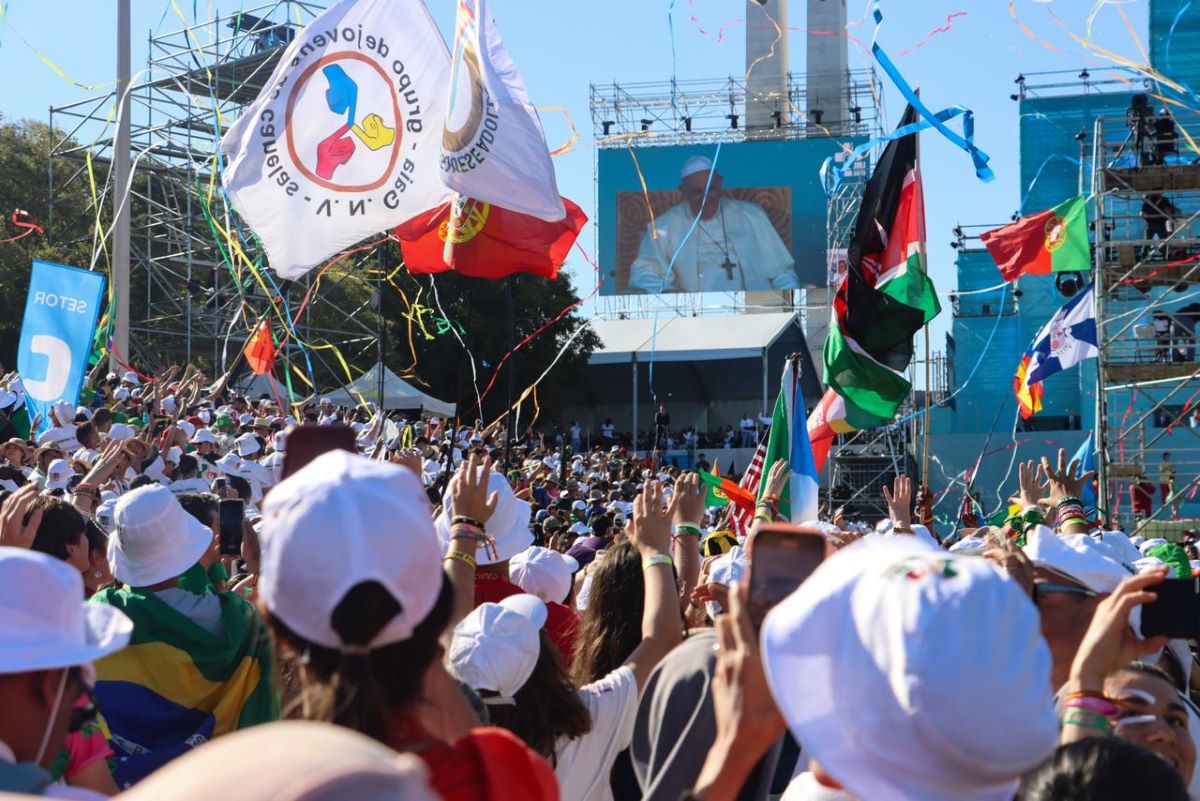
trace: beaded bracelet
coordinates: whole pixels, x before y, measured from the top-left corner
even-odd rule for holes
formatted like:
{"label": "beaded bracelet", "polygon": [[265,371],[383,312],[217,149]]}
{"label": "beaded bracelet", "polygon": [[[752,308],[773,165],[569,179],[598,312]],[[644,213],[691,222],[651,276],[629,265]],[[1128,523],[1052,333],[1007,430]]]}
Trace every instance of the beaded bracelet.
{"label": "beaded bracelet", "polygon": [[477,547],[482,547],[490,559],[496,559],[498,555],[494,538],[468,524],[459,523],[451,525],[450,539],[471,539],[477,542]]}

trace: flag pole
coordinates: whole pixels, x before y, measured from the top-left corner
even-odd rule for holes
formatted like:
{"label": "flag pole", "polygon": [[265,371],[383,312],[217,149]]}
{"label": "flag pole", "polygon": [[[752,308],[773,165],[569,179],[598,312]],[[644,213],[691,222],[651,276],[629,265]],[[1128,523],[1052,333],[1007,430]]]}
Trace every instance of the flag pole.
{"label": "flag pole", "polygon": [[[922,473],[921,486],[927,489],[929,484],[931,397],[931,361],[930,328],[926,321],[923,330],[924,337],[925,375],[924,408],[923,422],[924,434],[923,438]],[[926,240],[926,233],[924,229],[924,220],[922,217],[919,244],[922,270],[928,275],[928,266]],[[915,138],[915,164],[918,180],[921,180],[921,153],[919,132],[912,134]],[[919,98],[920,90],[919,85],[914,91]],[[919,186],[923,196],[923,182]]]}

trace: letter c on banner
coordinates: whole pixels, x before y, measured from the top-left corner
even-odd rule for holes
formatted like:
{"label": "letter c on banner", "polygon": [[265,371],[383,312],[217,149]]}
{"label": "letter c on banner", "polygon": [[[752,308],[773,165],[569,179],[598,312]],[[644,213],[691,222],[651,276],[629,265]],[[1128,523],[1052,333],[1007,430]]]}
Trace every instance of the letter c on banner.
{"label": "letter c on banner", "polygon": [[34,380],[27,377],[23,378],[23,383],[26,393],[36,401],[45,402],[52,402],[60,399],[72,373],[72,354],[70,345],[60,338],[49,335],[39,334],[32,337],[30,341],[30,349],[33,354],[47,356],[47,368],[44,380]]}

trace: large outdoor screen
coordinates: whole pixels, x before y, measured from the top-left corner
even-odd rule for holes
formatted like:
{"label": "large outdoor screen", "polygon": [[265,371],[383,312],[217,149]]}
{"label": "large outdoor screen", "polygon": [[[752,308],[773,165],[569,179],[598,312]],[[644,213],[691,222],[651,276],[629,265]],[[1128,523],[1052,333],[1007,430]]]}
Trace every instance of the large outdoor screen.
{"label": "large outdoor screen", "polygon": [[843,140],[814,139],[731,143],[696,145],[602,149],[598,155],[598,217],[600,265],[605,277],[600,292],[606,295],[784,290],[827,284],[826,200],[818,173],[825,158],[843,150]]}

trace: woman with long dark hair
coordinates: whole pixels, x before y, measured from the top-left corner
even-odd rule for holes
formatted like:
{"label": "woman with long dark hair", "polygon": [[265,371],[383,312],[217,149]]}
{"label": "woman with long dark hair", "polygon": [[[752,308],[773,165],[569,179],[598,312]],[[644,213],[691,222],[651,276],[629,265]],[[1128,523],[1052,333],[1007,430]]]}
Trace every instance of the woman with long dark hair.
{"label": "woman with long dark hair", "polygon": [[633,584],[626,576],[633,553],[642,575],[642,611],[639,620],[639,640],[634,648],[596,681],[590,674],[613,661],[629,634],[625,633],[600,647],[574,682],[565,671],[542,629],[547,615],[533,596],[519,596],[479,607],[459,626],[450,652],[452,668],[485,698],[494,721],[519,734],[528,745],[553,761],[563,798],[585,801],[612,799],[608,776],[619,753],[630,745],[640,690],[659,661],[681,641],[682,629],[670,547],[670,523],[677,501],[664,509],[664,494],[659,482],[647,482],[635,504],[629,549],[613,557],[612,580],[627,587]]}
{"label": "woman with long dark hair", "polygon": [[[377,739],[396,750],[417,754],[428,766],[430,785],[445,799],[487,799],[502,786],[504,799],[550,801],[559,797],[550,767],[515,737],[502,729],[480,728],[473,708],[443,667],[443,633],[472,603],[469,586],[438,565],[443,559],[421,484],[408,469],[339,451],[324,454],[274,488],[265,503],[259,595],[282,652],[300,662],[300,717],[343,725]],[[449,487],[459,515],[484,524],[496,505],[487,495],[488,465],[473,455]],[[451,550],[444,559],[452,567],[473,559],[480,533],[475,525],[452,526]]]}

